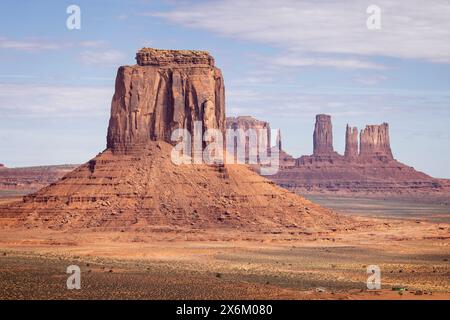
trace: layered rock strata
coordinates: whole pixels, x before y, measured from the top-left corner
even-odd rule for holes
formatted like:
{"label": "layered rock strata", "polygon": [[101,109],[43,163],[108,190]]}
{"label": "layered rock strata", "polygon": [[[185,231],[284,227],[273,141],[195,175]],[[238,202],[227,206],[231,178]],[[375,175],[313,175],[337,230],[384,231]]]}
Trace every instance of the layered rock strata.
{"label": "layered rock strata", "polygon": [[30,167],[8,168],[4,167],[0,171],[0,192],[9,190],[22,191],[25,193],[35,191],[57,181],[66,174],[74,170],[79,165],[55,165],[53,166],[40,166]]}

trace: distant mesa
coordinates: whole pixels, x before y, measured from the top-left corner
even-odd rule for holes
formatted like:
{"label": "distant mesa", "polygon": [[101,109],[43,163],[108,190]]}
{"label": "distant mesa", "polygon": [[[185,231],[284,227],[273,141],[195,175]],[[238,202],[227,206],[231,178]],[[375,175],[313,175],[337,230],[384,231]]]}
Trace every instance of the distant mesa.
{"label": "distant mesa", "polygon": [[[245,137],[245,160],[248,164],[250,154],[260,155],[260,150],[259,141],[262,141],[261,138],[264,138],[267,143],[267,150],[271,149],[270,148],[271,134],[271,130],[269,122],[259,120],[254,118],[250,116],[240,116],[236,117],[226,117],[226,128],[236,131],[237,130],[242,130],[243,134],[247,133]],[[248,134],[248,130],[253,130],[256,138],[256,143],[257,145],[250,149],[252,145],[250,143],[250,137]],[[265,137],[261,137],[261,133],[265,133]],[[235,146],[235,151],[237,147],[237,141],[235,141]]]}
{"label": "distant mesa", "polygon": [[79,165],[55,165],[51,166],[37,166],[31,167],[9,168],[0,165],[0,191],[3,190],[14,191],[19,194],[24,194],[32,192],[42,188],[60,179],[65,175],[75,169]]}

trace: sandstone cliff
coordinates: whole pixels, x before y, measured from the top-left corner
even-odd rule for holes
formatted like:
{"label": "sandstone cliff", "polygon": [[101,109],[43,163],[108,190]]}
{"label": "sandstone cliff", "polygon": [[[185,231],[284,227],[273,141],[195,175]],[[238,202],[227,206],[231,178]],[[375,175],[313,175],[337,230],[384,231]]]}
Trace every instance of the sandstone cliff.
{"label": "sandstone cliff", "polygon": [[389,125],[386,123],[379,125],[368,125],[365,129],[361,131],[360,138],[360,157],[370,158],[377,157],[382,158],[393,159],[393,157],[390,145],[389,132]]}
{"label": "sandstone cliff", "polygon": [[268,122],[259,120],[254,118],[250,116],[239,116],[237,117],[227,117],[226,120],[226,127],[234,130],[239,129],[247,130],[251,129],[257,131],[261,129],[266,130],[269,134],[268,136],[270,136],[270,124]]}
{"label": "sandstone cliff", "polygon": [[[267,144],[267,151],[271,147],[269,146],[271,139],[271,130],[270,126],[268,122],[258,120],[250,116],[239,116],[237,117],[226,117],[226,128],[233,130],[237,133],[237,130],[242,130],[242,133],[245,134],[245,159],[247,163],[252,156],[257,160],[258,156],[262,150],[260,152],[260,141],[265,140]],[[235,139],[235,151],[237,147],[237,139]],[[260,135],[262,134],[266,135],[263,137]]]}
{"label": "sandstone cliff", "polygon": [[225,106],[224,84],[220,69],[214,67],[214,60],[208,53],[201,51],[189,51],[159,50],[144,48],[137,53],[137,59],[138,65],[120,67],[116,78],[115,93],[112,100],[111,113],[107,137],[107,147],[114,151],[125,151],[139,147],[151,140],[159,140],[171,143],[171,134],[175,129],[184,128],[192,132],[195,121],[201,121],[203,125],[203,131],[212,128],[224,130]]}

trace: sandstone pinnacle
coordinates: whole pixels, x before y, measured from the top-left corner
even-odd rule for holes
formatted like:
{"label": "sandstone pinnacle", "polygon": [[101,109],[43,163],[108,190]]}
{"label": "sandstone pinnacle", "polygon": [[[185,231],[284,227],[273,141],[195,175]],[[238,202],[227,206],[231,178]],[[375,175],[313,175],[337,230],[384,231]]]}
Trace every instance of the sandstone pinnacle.
{"label": "sandstone pinnacle", "polygon": [[345,151],[345,157],[349,159],[354,159],[358,157],[358,129],[355,127],[351,127],[347,124],[346,130]]}
{"label": "sandstone pinnacle", "polygon": [[313,137],[313,155],[317,156],[322,155],[326,155],[334,153],[333,144],[333,136],[332,129],[331,116],[323,114],[316,115],[316,120],[314,132]]}

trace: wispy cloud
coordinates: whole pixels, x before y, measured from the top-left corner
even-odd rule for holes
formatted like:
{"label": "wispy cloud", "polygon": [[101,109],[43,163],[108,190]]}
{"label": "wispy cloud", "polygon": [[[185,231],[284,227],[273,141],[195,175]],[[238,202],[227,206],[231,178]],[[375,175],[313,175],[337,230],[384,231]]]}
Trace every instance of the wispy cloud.
{"label": "wispy cloud", "polygon": [[125,54],[120,51],[116,50],[103,50],[99,51],[85,51],[81,53],[80,58],[83,63],[90,65],[100,65],[115,66],[124,62],[126,62],[127,58]]}
{"label": "wispy cloud", "polygon": [[80,46],[88,48],[103,48],[107,46],[108,44],[108,42],[103,40],[89,40],[87,41],[82,41],[78,44],[80,44]]}
{"label": "wispy cloud", "polygon": [[[294,88],[287,87],[273,88],[269,91],[258,88],[234,86],[228,87],[227,96],[228,110],[237,115],[251,115],[269,119],[274,117],[288,119],[306,117],[310,118],[319,113],[327,113],[335,116],[350,117],[356,117],[361,116],[367,119],[382,116],[389,119],[392,115],[399,116],[406,115],[410,117],[414,115],[418,116],[431,113],[435,116],[446,118],[450,117],[450,111],[448,107],[450,103],[450,95],[440,92],[433,93],[407,92],[395,90],[391,91],[385,90],[354,90],[346,92],[348,90],[339,90],[322,87],[316,89]],[[427,109],[422,106],[429,106]]]}
{"label": "wispy cloud", "polygon": [[108,114],[110,102],[113,92],[113,88],[107,87],[65,86],[51,86],[24,84],[0,84],[0,117],[4,118],[11,117],[90,117],[104,115]]}
{"label": "wispy cloud", "polygon": [[[205,29],[225,36],[274,45],[295,54],[321,53],[330,55],[337,54],[346,54],[366,56],[383,56],[412,59],[421,59],[433,62],[450,63],[450,3],[446,0],[436,0],[424,2],[420,0],[402,1],[379,0],[375,3],[381,8],[382,26],[381,30],[368,30],[366,26],[368,1],[308,1],[285,0],[276,1],[268,0],[259,1],[257,5],[251,0],[219,0],[200,3],[178,4],[173,10],[146,14],[163,18],[171,22],[190,27]],[[339,61],[315,60],[307,60],[297,65],[313,64],[320,65],[334,65]],[[368,66],[356,61],[342,60],[343,65],[359,68]]]}
{"label": "wispy cloud", "polygon": [[385,66],[368,61],[366,61],[355,59],[342,59],[330,58],[304,57],[291,55],[289,56],[280,56],[270,59],[271,63],[277,66],[288,67],[298,67],[311,66],[328,67],[332,67],[346,69],[377,69],[382,70],[387,69]]}
{"label": "wispy cloud", "polygon": [[1,38],[0,36],[0,49],[5,49],[25,51],[31,51],[54,50],[58,50],[68,45],[66,44],[47,40],[39,39],[13,40],[15,39]]}
{"label": "wispy cloud", "polygon": [[383,75],[367,75],[364,77],[358,77],[354,79],[355,82],[363,85],[370,86],[376,85],[379,83],[388,79],[388,77]]}
{"label": "wispy cloud", "polygon": [[35,75],[17,74],[0,74],[0,78],[11,79],[35,79],[38,77]]}
{"label": "wispy cloud", "polygon": [[[4,37],[0,37],[0,49],[8,50],[25,51],[34,52],[38,51],[55,50],[60,50],[70,48],[100,49],[108,49],[109,45],[107,41],[103,40],[87,40],[75,42],[71,41],[67,41],[55,40],[32,38],[20,39],[13,39]],[[109,50],[115,53],[116,53],[116,50]]]}

